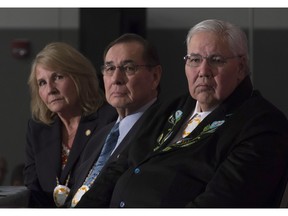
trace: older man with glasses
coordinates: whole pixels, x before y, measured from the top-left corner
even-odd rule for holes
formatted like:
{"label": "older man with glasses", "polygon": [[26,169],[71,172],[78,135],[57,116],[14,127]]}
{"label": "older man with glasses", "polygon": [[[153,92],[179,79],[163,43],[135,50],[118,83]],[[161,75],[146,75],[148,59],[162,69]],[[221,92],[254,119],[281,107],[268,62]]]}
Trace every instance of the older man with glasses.
{"label": "older man with glasses", "polygon": [[104,64],[101,69],[102,69],[106,98],[108,103],[115,107],[119,115],[118,120],[104,128],[89,142],[85,150],[83,159],[86,152],[88,156],[93,152],[92,156],[88,158],[76,172],[76,182],[70,193],[67,201],[67,205],[72,207],[76,206],[86,192],[92,187],[102,169],[105,169],[105,164],[118,160],[121,156],[121,151],[129,145],[130,141],[144,125],[142,125],[145,118],[152,119],[159,103],[158,97],[159,91],[159,87],[162,70],[156,48],[146,40],[140,36],[135,34],[125,34],[109,44],[104,53]]}
{"label": "older man with glasses", "polygon": [[[263,97],[260,92],[254,89],[249,75],[247,38],[243,31],[238,27],[228,22],[217,20],[205,20],[196,25],[187,34],[187,54],[185,58],[185,71],[189,87],[189,93],[162,108],[155,114],[156,118],[146,122],[146,127],[133,141],[129,150],[123,153],[126,157],[109,166],[95,182],[95,190],[89,194],[90,202],[82,203],[79,207],[163,207],[252,207],[256,208],[269,207],[279,207],[282,195],[287,181],[288,166],[288,122],[285,115]],[[148,151],[145,157],[139,157],[139,152]],[[154,147],[147,151],[147,145]]]}

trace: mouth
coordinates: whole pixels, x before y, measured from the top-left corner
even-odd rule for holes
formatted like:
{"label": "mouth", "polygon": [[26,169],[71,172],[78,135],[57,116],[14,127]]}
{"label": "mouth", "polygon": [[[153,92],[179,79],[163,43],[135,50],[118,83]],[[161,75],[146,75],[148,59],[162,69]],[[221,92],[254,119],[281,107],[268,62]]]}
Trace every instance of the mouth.
{"label": "mouth", "polygon": [[115,88],[115,90],[111,92],[111,96],[121,96],[126,95],[126,91],[124,89],[122,90],[118,89],[116,90]]}
{"label": "mouth", "polygon": [[204,91],[212,91],[213,89],[213,87],[209,85],[205,84],[200,84],[196,86],[197,91],[203,92]]}
{"label": "mouth", "polygon": [[57,98],[52,100],[48,103],[50,104],[60,101],[64,100],[61,98]]}
{"label": "mouth", "polygon": [[116,91],[114,92],[113,93],[112,91],[111,96],[117,97],[121,97],[125,95],[125,93],[124,92]]}
{"label": "mouth", "polygon": [[202,83],[200,84],[198,84],[197,87],[210,87],[210,85]]}

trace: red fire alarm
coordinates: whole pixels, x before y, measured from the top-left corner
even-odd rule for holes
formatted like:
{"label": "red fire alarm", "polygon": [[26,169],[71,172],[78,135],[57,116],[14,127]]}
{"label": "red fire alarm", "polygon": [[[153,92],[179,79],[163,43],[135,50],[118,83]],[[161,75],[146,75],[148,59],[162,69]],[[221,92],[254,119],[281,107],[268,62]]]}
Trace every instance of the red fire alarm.
{"label": "red fire alarm", "polygon": [[13,39],[11,46],[12,52],[12,56],[16,58],[27,58],[25,57],[29,56],[30,50],[30,41],[26,39],[15,39],[14,41]]}

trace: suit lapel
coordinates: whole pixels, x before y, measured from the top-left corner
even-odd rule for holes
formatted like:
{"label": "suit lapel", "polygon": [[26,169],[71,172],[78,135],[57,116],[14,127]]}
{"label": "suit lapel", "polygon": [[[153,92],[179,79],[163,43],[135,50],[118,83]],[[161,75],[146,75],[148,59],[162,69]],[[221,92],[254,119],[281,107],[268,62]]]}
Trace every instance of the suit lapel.
{"label": "suit lapel", "polygon": [[[206,138],[210,136],[215,132],[217,128],[224,124],[227,119],[231,117],[236,110],[240,109],[241,106],[246,99],[251,96],[252,90],[252,85],[248,75],[229,97],[202,121],[188,137],[188,143],[183,146],[179,145],[175,145],[171,148],[167,146],[175,136],[187,117],[192,112],[195,107],[196,101],[189,96],[186,102],[183,107],[177,110],[173,115],[176,120],[176,113],[183,110],[182,116],[181,120],[177,121],[175,125],[171,124],[168,120],[164,133],[161,134],[157,141],[159,145],[153,151],[171,150],[175,148],[184,147],[188,146]],[[165,133],[169,135],[169,136],[166,140]],[[167,125],[169,126],[167,131]],[[169,128],[170,123],[170,130]]]}
{"label": "suit lapel", "polygon": [[175,110],[169,117],[166,123],[162,132],[158,137],[157,141],[157,145],[154,149],[154,151],[155,151],[166,146],[175,137],[177,133],[188,117],[192,113],[194,108],[195,108],[196,102],[197,101],[193,100],[190,96],[188,96],[183,106]]}
{"label": "suit lapel", "polygon": [[119,154],[129,145],[137,133],[138,130],[143,126],[142,124],[144,120],[145,116],[144,118],[145,112],[135,123],[129,131],[121,142],[115,150],[107,162],[107,164],[114,160],[116,160],[118,155]]}
{"label": "suit lapel", "polygon": [[65,182],[69,174],[75,167],[74,167],[77,162],[78,161],[80,156],[88,141],[94,132],[94,131],[97,126],[97,121],[94,120],[98,118],[97,117],[96,113],[95,115],[87,117],[83,117],[80,122],[77,131],[73,144],[73,148],[72,148],[66,165],[64,169],[61,174],[61,178],[60,178],[62,183],[66,183]]}
{"label": "suit lapel", "polygon": [[164,152],[179,148],[184,148],[196,143],[201,142],[205,139],[209,138],[209,137],[214,135],[220,126],[222,126],[225,122],[227,117],[226,117],[225,113],[216,111],[207,116],[187,137],[179,141],[180,142],[170,144],[164,148],[160,150]]}
{"label": "suit lapel", "polygon": [[[97,135],[90,139],[89,143],[87,143],[87,149],[86,147],[84,154],[88,149],[90,157],[84,161],[78,168],[77,175],[77,179],[75,187],[76,187],[76,190],[83,185],[84,182],[90,171],[96,160],[99,156],[103,145],[104,145],[106,138],[112,127],[114,126],[115,122],[113,122],[103,128]],[[90,153],[93,152],[92,154]],[[85,153],[84,156],[85,158]]]}

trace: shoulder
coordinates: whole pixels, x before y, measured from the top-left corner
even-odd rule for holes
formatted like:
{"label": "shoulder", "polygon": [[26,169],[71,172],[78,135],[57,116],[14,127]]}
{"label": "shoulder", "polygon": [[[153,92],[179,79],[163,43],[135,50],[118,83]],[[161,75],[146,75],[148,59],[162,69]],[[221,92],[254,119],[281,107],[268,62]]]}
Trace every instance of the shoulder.
{"label": "shoulder", "polygon": [[238,125],[239,129],[244,130],[249,130],[250,132],[245,134],[255,133],[259,133],[266,134],[271,133],[276,134],[280,133],[285,134],[288,130],[288,121],[284,113],[281,111],[274,105],[269,101],[263,97],[259,91],[254,90],[251,96],[239,107],[233,113],[231,117],[230,125],[233,124]]}
{"label": "shoulder", "polygon": [[147,111],[145,114],[145,117],[148,118],[148,124],[155,125],[161,124],[168,119],[169,116],[174,113],[178,110],[184,110],[188,109],[190,113],[191,111],[191,107],[195,105],[195,100],[193,100],[189,93],[187,93],[174,98],[161,98],[156,101]]}
{"label": "shoulder", "polygon": [[61,124],[60,119],[56,118],[54,122],[50,125],[45,124],[41,122],[33,120],[32,118],[28,120],[26,131],[26,136],[30,139],[36,139],[38,140],[43,139],[47,139],[47,136],[51,136],[51,135],[55,136],[55,135],[60,133],[60,126]]}
{"label": "shoulder", "polygon": [[159,99],[159,100],[151,110],[143,115],[143,119],[145,119],[142,124],[146,126],[145,127],[141,133],[138,134],[145,134],[145,136],[149,137],[153,135],[154,133],[157,137],[162,129],[167,122],[168,118],[178,110],[187,110],[187,105],[190,113],[191,111],[191,106],[193,105],[193,101],[195,101],[191,98],[190,94],[185,94],[174,98],[164,99]]}
{"label": "shoulder", "polygon": [[114,121],[118,118],[118,114],[115,108],[110,105],[111,104],[105,103],[98,109],[98,110],[91,114],[87,116],[83,117],[82,118],[81,122],[85,122],[94,121],[100,122],[106,124]]}
{"label": "shoulder", "polygon": [[188,99],[189,100],[192,99],[190,94],[188,93],[190,92],[186,92],[186,93],[171,98],[166,96],[167,97],[162,97],[160,100],[163,105],[169,106],[173,105],[177,106],[181,105],[180,106],[186,103]]}
{"label": "shoulder", "polygon": [[178,96],[178,97],[162,99],[161,102],[158,112],[161,116],[165,116],[166,118],[177,111],[178,110],[182,110],[180,111],[186,112],[187,108],[189,113],[191,112],[191,107],[193,110],[196,102],[191,96],[188,92],[186,93]]}
{"label": "shoulder", "polygon": [[98,109],[97,114],[100,119],[107,120],[108,124],[109,123],[116,120],[118,118],[118,114],[115,108],[106,102]]}
{"label": "shoulder", "polygon": [[28,129],[29,130],[38,131],[45,130],[49,130],[57,125],[58,120],[57,120],[53,123],[50,125],[44,124],[43,122],[37,121],[31,118],[28,121],[27,125]]}
{"label": "shoulder", "polygon": [[286,121],[287,121],[287,119],[284,113],[272,103],[268,100],[262,96],[260,92],[256,90],[254,90],[252,94],[252,95],[244,106],[244,109],[246,106],[246,111],[248,111],[252,112],[257,116],[275,116],[272,118],[280,118]]}

